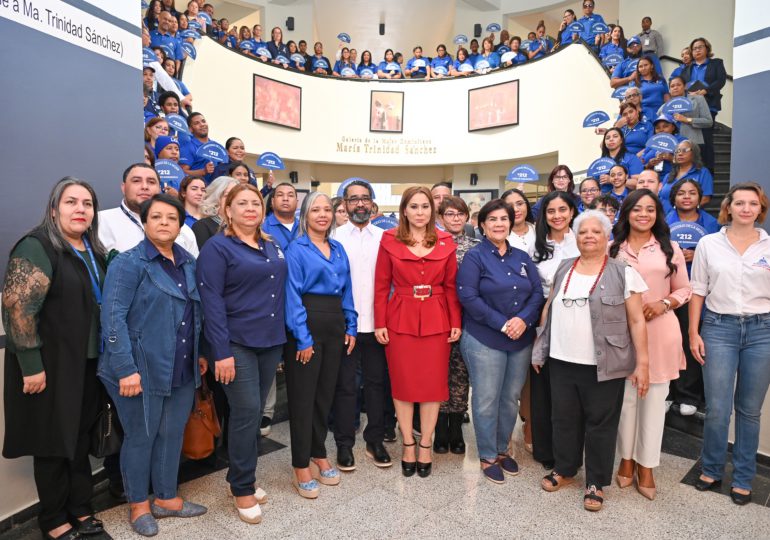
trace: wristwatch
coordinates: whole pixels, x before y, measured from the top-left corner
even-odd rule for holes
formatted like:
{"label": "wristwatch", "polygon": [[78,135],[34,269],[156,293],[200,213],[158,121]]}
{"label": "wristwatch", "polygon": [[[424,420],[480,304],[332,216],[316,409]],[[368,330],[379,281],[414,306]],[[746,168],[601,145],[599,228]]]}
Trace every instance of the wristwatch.
{"label": "wristwatch", "polygon": [[670,310],[671,306],[671,301],[666,298],[665,298],[660,301],[665,305],[665,312],[667,312]]}

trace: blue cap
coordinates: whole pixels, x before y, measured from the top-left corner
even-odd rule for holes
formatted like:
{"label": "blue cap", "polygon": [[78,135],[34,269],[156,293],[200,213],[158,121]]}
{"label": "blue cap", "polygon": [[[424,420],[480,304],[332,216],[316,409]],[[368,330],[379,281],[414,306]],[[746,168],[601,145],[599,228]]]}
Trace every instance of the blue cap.
{"label": "blue cap", "polygon": [[662,114],[656,118],[653,123],[653,125],[657,124],[658,122],[663,121],[673,124],[675,124],[675,120],[670,116],[666,114]]}
{"label": "blue cap", "polygon": [[174,144],[179,146],[178,141],[168,136],[159,136],[156,140],[154,150],[156,159],[160,153],[164,148],[170,144]]}
{"label": "blue cap", "polygon": [[641,45],[641,42],[638,36],[633,36],[627,40],[627,47],[629,47],[634,44]]}

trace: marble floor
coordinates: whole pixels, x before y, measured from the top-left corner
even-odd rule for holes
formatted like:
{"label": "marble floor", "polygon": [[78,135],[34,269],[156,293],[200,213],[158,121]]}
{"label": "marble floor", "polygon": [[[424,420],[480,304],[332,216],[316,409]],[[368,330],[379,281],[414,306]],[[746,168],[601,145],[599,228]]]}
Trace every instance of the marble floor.
{"label": "marble floor", "polygon": [[[524,449],[520,432],[513,436],[521,473],[498,486],[485,480],[479,472],[471,425],[464,426],[468,451],[464,458],[450,454],[434,456],[434,473],[428,478],[404,478],[399,470],[400,448],[397,443],[388,445],[395,464],[389,469],[378,469],[365,456],[362,442],[355,449],[357,471],[344,474],[339,487],[323,487],[318,500],[301,499],[290,484],[290,450],[279,447],[259,459],[258,484],[268,492],[269,502],[263,506],[263,522],[255,526],[239,521],[225,481],[226,471],[221,470],[185,483],[180,488],[183,497],[208,506],[209,514],[192,520],[170,519],[160,521],[159,539],[204,539],[295,538],[299,539],[382,538],[603,538],[770,538],[770,510],[765,499],[741,508],[719,493],[700,493],[682,482],[696,462],[686,456],[687,448],[679,448],[663,455],[661,466],[657,469],[658,499],[650,502],[631,488],[621,490],[614,486],[606,490],[605,510],[594,514],[582,509],[582,489],[573,486],[556,493],[545,493],[538,484],[545,471]],[[136,539],[126,520],[127,508],[124,504],[99,513],[113,539]],[[288,421],[275,425],[269,438],[284,445],[289,445]],[[333,458],[334,448],[331,437],[327,445]],[[39,538],[36,533],[14,538]]]}

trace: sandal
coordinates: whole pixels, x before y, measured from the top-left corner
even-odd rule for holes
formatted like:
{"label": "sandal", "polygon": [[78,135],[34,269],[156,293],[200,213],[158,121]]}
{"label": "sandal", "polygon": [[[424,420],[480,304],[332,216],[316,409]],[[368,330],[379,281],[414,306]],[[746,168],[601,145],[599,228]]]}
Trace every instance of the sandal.
{"label": "sandal", "polygon": [[548,492],[554,492],[575,482],[573,477],[565,477],[553,470],[551,473],[545,476],[541,482],[542,489]]}
{"label": "sandal", "polygon": [[594,485],[588,485],[584,497],[584,509],[589,511],[596,512],[602,509],[604,498],[598,493],[602,493],[601,490]]}

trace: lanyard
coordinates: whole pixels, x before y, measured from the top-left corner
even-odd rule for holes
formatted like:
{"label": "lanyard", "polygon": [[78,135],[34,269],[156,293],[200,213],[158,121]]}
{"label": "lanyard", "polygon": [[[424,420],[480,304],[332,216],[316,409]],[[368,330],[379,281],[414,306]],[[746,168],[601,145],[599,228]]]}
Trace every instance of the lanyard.
{"label": "lanyard", "polygon": [[136,219],[129,210],[128,211],[122,202],[120,206],[121,209],[128,219],[138,227],[139,227],[142,232],[144,232],[144,229],[140,222],[136,220]]}
{"label": "lanyard", "polygon": [[98,268],[90,243],[84,235],[83,240],[91,262],[94,268],[90,267],[79,251],[73,246],[71,246],[75,254],[84,264],[88,272],[91,282],[93,294],[96,301],[97,305],[101,306],[102,302],[102,292],[99,285]]}

